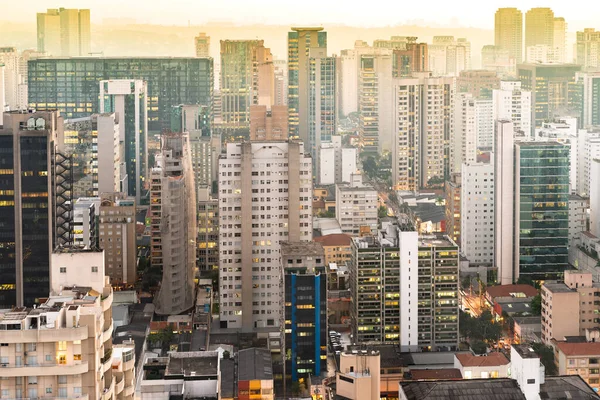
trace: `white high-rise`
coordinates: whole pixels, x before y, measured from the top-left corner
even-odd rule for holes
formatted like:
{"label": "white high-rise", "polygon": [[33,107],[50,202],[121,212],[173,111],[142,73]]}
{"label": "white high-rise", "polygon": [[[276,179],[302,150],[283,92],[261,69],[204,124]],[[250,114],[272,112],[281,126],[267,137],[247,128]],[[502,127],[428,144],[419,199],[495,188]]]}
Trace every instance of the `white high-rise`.
{"label": "white high-rise", "polygon": [[472,264],[493,264],[494,260],[494,190],[495,186],[494,177],[494,163],[463,163],[461,171],[461,210],[465,211],[461,216],[461,252]]}
{"label": "white high-rise", "polygon": [[544,122],[541,128],[535,130],[535,140],[540,141],[556,141],[569,146],[570,150],[570,174],[569,181],[570,193],[577,193],[579,160],[582,155],[579,151],[579,142],[577,124],[577,118],[569,117],[565,118],[558,118],[550,122]]}
{"label": "white high-rise", "polygon": [[[148,176],[148,150],[147,146],[148,136],[147,82],[140,80],[121,79],[123,80],[110,80],[100,81],[100,113],[113,112],[117,113],[119,121],[120,141],[124,143],[124,154],[128,185],[127,193],[136,197],[136,201],[139,205],[144,187],[144,183]],[[133,115],[129,115],[130,110],[133,110]]]}
{"label": "white high-rise", "polygon": [[449,174],[450,164],[450,158],[449,149],[454,117],[453,109],[454,105],[455,85],[454,78],[443,77],[439,78],[433,77],[428,72],[416,73],[414,77],[394,79],[393,108],[393,134],[394,143],[392,154],[392,173],[393,185],[397,190],[412,191],[437,185]]}
{"label": "white high-rise", "polygon": [[350,182],[351,175],[357,171],[357,149],[353,147],[343,147],[341,138],[338,134],[331,137],[331,142],[325,143],[321,143],[319,162],[319,178],[318,180],[321,185],[326,185],[345,182]]}
{"label": "white high-rise", "polygon": [[429,62],[430,69],[435,76],[458,76],[460,72],[471,68],[471,50],[470,43],[464,38],[460,38],[456,39],[452,36],[434,36],[432,44],[428,46]]}
{"label": "white high-rise", "polygon": [[451,172],[459,172],[461,168],[462,163],[476,163],[478,150],[491,150],[493,143],[494,124],[493,121],[493,104],[492,99],[480,98],[475,98],[471,93],[457,93],[455,98],[454,115],[454,136],[451,141],[452,145],[451,150]]}
{"label": "white high-rise", "polygon": [[[595,236],[600,238],[600,185],[596,184],[591,187],[590,198],[590,232]],[[591,164],[590,173],[590,177],[596,182],[600,182],[600,158],[592,160]]]}
{"label": "white high-rise", "polygon": [[340,108],[343,115],[347,115],[354,112],[358,112],[359,108],[358,97],[358,88],[360,64],[360,59],[363,54],[391,54],[391,50],[385,49],[373,48],[363,41],[357,40],[354,45],[353,49],[342,50],[340,54],[340,70],[338,75],[340,83],[339,88],[339,98]]}
{"label": "white high-rise", "polygon": [[512,122],[507,120],[496,121],[494,155],[494,180],[495,184],[494,191],[494,252],[495,266],[498,271],[498,281],[502,284],[512,284],[514,275],[513,239],[514,233],[514,187],[515,183],[514,176],[514,127]]}
{"label": "white high-rise", "polygon": [[591,171],[591,166],[594,159],[600,159],[600,130],[590,128],[586,130],[579,130],[578,136],[577,155],[577,193],[583,196],[589,196],[594,182],[597,183],[597,181],[592,180]]}
{"label": "white high-rise", "polygon": [[220,304],[220,323],[222,328],[241,328],[247,331],[257,327],[279,326],[281,319],[282,292],[280,266],[280,241],[310,241],[312,237],[312,160],[305,150],[304,144],[298,141],[280,142],[260,142],[228,143],[226,151],[219,160],[219,192]]}
{"label": "white high-rise", "polygon": [[530,91],[521,90],[521,81],[501,81],[499,89],[493,90],[493,120],[496,121],[500,119],[505,120],[509,120],[513,122],[515,133],[522,132],[527,136],[531,136],[531,119],[532,99]]}

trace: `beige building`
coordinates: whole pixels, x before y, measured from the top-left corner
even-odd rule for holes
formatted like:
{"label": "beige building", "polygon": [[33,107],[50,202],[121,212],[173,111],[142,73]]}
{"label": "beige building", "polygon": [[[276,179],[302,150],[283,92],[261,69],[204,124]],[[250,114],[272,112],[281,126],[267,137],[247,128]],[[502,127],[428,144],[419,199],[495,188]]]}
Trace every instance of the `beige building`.
{"label": "beige building", "polygon": [[266,141],[277,140],[275,141],[287,140],[288,136],[288,107],[283,105],[274,105],[270,106],[264,105],[254,105],[250,107],[250,141]]}
{"label": "beige building", "polygon": [[327,265],[333,263],[340,265],[344,265],[350,260],[352,252],[351,251],[351,236],[346,234],[331,234],[314,238],[313,241],[319,243],[323,246],[325,254],[325,264]]}
{"label": "beige building", "polygon": [[457,92],[464,92],[472,94],[473,97],[487,96],[491,96],[492,91],[495,89],[499,89],[500,83],[500,79],[498,75],[495,71],[483,70],[464,70],[466,71],[461,71],[457,80]]}
{"label": "beige building", "polygon": [[227,144],[226,152],[219,160],[219,188],[220,310],[220,323],[222,328],[242,328],[248,330],[255,328],[279,326],[281,314],[277,306],[282,303],[281,277],[279,261],[280,253],[280,241],[310,241],[312,237],[312,159],[306,152],[303,142],[293,141],[231,143]]}
{"label": "beige building", "polygon": [[134,364],[135,360],[133,343],[113,347],[112,340],[113,327],[112,310],[113,293],[108,278],[104,276],[103,252],[88,250],[79,251],[64,249],[52,255],[52,279],[50,296],[41,302],[39,307],[32,309],[22,307],[0,312],[0,340],[3,344],[0,359],[2,366],[2,398],[74,398],[94,400],[133,400],[135,382]]}
{"label": "beige building", "polygon": [[195,297],[194,276],[196,265],[197,212],[196,193],[191,163],[191,153],[188,136],[184,134],[162,134],[162,150],[156,157],[156,164],[151,173],[150,203],[151,225],[151,265],[162,267],[163,274],[159,293],[155,297],[156,313],[169,315],[182,313],[193,307]]}
{"label": "beige building", "polygon": [[197,36],[195,38],[195,45],[196,57],[202,58],[206,58],[210,57],[210,36],[206,35],[206,33],[202,32]]}
{"label": "beige building", "polygon": [[37,35],[38,51],[47,53],[53,56],[88,56],[90,52],[91,35],[90,30],[90,9],[69,9],[61,8],[59,9],[47,9],[47,12],[37,14]]}
{"label": "beige building", "polygon": [[523,52],[523,14],[519,9],[513,8],[499,8],[495,15],[495,27],[494,31],[495,35],[495,46],[508,51],[509,57],[513,59],[513,63],[519,63],[523,61],[522,50]]}
{"label": "beige building", "polygon": [[600,310],[600,301],[596,299],[600,296],[600,283],[593,283],[591,273],[576,271],[564,271],[564,282],[546,282],[542,287],[541,293],[542,297],[542,340],[544,344],[549,344],[552,339],[562,340],[567,336],[578,336],[585,335],[586,329],[600,328],[600,321],[597,316]]}
{"label": "beige building", "polygon": [[340,225],[342,232],[353,236],[357,236],[363,232],[367,231],[374,232],[377,230],[378,218],[378,194],[374,187],[363,183],[361,174],[351,174],[351,183],[336,184],[336,218]]}
{"label": "beige building", "polygon": [[352,400],[379,400],[381,396],[380,393],[381,384],[380,377],[380,355],[379,351],[367,350],[354,350],[340,354],[340,364],[339,371],[336,375],[336,395]]}
{"label": "beige building", "polygon": [[136,233],[136,204],[134,199],[121,193],[102,193],[100,202],[98,227],[99,245],[105,252],[106,273],[111,278],[111,284],[120,284],[133,285],[137,279],[137,256]]}
{"label": "beige building", "polygon": [[558,375],[578,375],[589,385],[596,390],[600,389],[600,342],[579,341],[575,342],[563,341],[552,340],[551,344],[555,351],[555,363],[558,369]]}

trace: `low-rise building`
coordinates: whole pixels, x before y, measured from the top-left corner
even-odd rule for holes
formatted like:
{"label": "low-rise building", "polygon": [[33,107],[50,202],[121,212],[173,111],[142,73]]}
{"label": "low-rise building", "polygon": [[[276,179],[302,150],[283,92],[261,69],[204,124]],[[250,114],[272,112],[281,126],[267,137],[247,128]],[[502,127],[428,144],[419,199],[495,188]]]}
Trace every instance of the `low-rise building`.
{"label": "low-rise building", "polygon": [[[485,299],[487,304],[491,309],[493,314],[499,319],[502,315],[503,308],[513,308],[516,303],[522,303],[528,306],[530,305],[532,299],[538,294],[538,290],[533,287],[534,286],[523,284],[511,284],[507,285],[487,286],[485,294]],[[523,307],[526,312],[530,309],[523,306]],[[511,307],[506,305],[511,303]]]}
{"label": "low-rise building", "polygon": [[274,400],[274,388],[272,364],[270,351],[266,349],[256,348],[251,348],[238,351],[237,355],[238,361],[238,400],[245,400],[256,399],[267,400]]}
{"label": "low-rise building", "polygon": [[336,394],[350,400],[376,400],[380,399],[380,355],[378,351],[370,350],[353,350],[340,354],[340,364],[339,371],[336,375]]}
{"label": "low-rise building", "polygon": [[497,352],[493,352],[486,355],[480,356],[469,353],[456,353],[454,359],[454,367],[460,370],[461,374],[464,379],[476,379],[499,378],[505,378],[510,377],[510,362],[503,353]]}
{"label": "low-rise building", "polygon": [[537,343],[541,342],[541,316],[512,316],[514,324],[513,328],[514,334],[514,343]]}
{"label": "low-rise building", "polygon": [[334,263],[338,265],[345,265],[350,260],[351,254],[351,236],[346,234],[332,234],[314,238],[312,241],[320,243],[323,247],[325,254],[325,263],[328,264]]}
{"label": "low-rise building", "polygon": [[557,366],[559,375],[579,375],[589,385],[597,391],[600,390],[600,342],[590,342],[584,337],[557,341],[552,339],[551,344],[555,351],[555,363]]}
{"label": "low-rise building", "polygon": [[370,185],[363,184],[362,174],[351,174],[351,182],[336,185],[336,218],[340,225],[342,232],[353,236],[357,236],[366,230],[372,232],[376,232],[378,221],[378,195],[376,190]]}

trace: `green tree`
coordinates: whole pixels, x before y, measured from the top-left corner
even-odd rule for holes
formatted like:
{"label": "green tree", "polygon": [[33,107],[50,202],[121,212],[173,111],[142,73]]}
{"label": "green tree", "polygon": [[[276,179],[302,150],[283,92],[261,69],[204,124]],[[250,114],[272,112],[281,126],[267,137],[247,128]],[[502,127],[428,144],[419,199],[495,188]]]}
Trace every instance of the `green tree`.
{"label": "green tree", "polygon": [[378,210],[378,218],[384,218],[388,216],[388,211],[386,206],[380,206]]}
{"label": "green tree", "polygon": [[533,343],[532,346],[533,349],[540,358],[541,363],[544,365],[546,375],[551,375],[549,376],[557,375],[558,372],[554,360],[554,352],[552,346],[546,346],[540,343]]}
{"label": "green tree", "polygon": [[366,176],[370,179],[374,178],[377,174],[378,170],[377,162],[373,156],[369,155],[362,162],[362,164],[363,170]]}
{"label": "green tree", "polygon": [[483,342],[479,340],[475,340],[470,343],[470,347],[473,352],[480,355],[482,354],[486,354],[488,346]]}
{"label": "green tree", "polygon": [[171,327],[166,327],[157,332],[149,334],[147,339],[150,344],[155,347],[159,346],[166,351],[169,347],[171,342],[175,335],[173,332]]}
{"label": "green tree", "polygon": [[539,292],[531,301],[530,308],[531,306],[531,312],[535,315],[541,315],[541,295]]}

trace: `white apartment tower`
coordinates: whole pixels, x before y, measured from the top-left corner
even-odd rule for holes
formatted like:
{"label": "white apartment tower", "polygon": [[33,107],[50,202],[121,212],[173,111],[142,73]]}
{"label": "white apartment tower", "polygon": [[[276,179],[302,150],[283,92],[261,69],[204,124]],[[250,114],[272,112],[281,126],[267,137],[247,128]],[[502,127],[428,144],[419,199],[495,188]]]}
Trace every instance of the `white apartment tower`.
{"label": "white apartment tower", "polygon": [[413,191],[431,186],[443,181],[444,177],[449,174],[450,164],[450,142],[454,116],[453,110],[455,89],[454,78],[436,78],[427,73],[414,73],[415,77],[409,78],[394,79],[393,110],[393,135],[394,145],[392,151],[392,176],[394,188],[398,190]]}
{"label": "white apartment tower", "polygon": [[512,284],[514,276],[513,238],[514,234],[514,187],[515,183],[514,176],[514,127],[512,122],[507,120],[498,120],[496,124],[494,155],[494,179],[495,183],[494,192],[494,255],[495,265],[498,270],[498,281],[502,284]]}
{"label": "white apartment tower", "polygon": [[156,167],[152,169],[150,195],[151,231],[151,265],[162,267],[163,273],[160,290],[155,299],[156,313],[166,315],[178,314],[193,308],[195,296],[194,285],[194,275],[196,264],[196,189],[194,184],[189,139],[186,134],[164,134],[161,139],[161,151],[156,157]]}
{"label": "white apartment tower", "polygon": [[[100,113],[114,112],[118,115],[120,134],[120,141],[124,143],[125,164],[128,184],[127,193],[131,195],[135,195],[137,203],[140,204],[144,183],[148,175],[148,151],[147,147],[148,133],[147,94],[147,85],[145,81],[139,80],[124,79],[122,80],[110,80],[100,81]],[[128,111],[133,109],[133,115],[127,115]]]}
{"label": "white apartment tower", "polygon": [[461,253],[468,259],[470,263],[492,265],[494,261],[494,193],[495,184],[494,179],[494,164],[488,163],[463,163],[461,171],[461,210],[466,210],[461,216]]}
{"label": "white apartment tower", "polygon": [[362,231],[366,229],[376,233],[378,221],[378,195],[376,190],[371,186],[363,184],[362,177],[360,173],[351,174],[351,178],[348,184],[336,184],[336,218],[340,226],[343,233],[354,236],[360,235]]}
{"label": "white apartment tower", "polygon": [[451,172],[459,172],[461,167],[462,163],[475,163],[477,160],[478,149],[490,150],[493,145],[493,134],[494,130],[493,117],[493,103],[491,99],[479,98],[475,98],[469,93],[457,93],[454,111],[454,136],[451,142]]}
{"label": "white apartment tower", "polygon": [[521,81],[501,81],[499,89],[493,90],[493,120],[509,120],[513,122],[515,133],[521,131],[527,136],[531,136],[531,119],[532,99],[530,91],[521,90]]}
{"label": "white apartment tower", "polygon": [[350,182],[351,175],[357,171],[357,149],[353,147],[343,147],[342,142],[342,138],[338,135],[331,136],[331,142],[325,143],[321,143],[319,162],[319,171],[318,182],[322,185],[326,185],[346,182]]}
{"label": "white apartment tower", "polygon": [[589,196],[592,188],[592,183],[597,183],[598,181],[592,180],[591,171],[591,166],[594,159],[600,159],[600,131],[591,128],[586,130],[579,130],[578,134],[577,157],[577,193],[583,196]]}
{"label": "white apartment tower", "polygon": [[312,237],[312,160],[301,141],[279,142],[261,142],[229,143],[225,152],[219,160],[219,195],[220,303],[220,322],[222,328],[241,328],[248,331],[258,327],[279,326],[282,317],[279,305],[283,303],[280,264],[280,241],[310,241]]}

